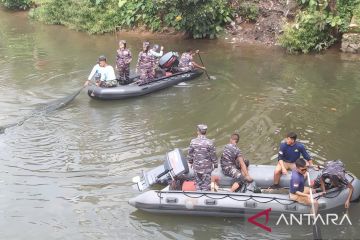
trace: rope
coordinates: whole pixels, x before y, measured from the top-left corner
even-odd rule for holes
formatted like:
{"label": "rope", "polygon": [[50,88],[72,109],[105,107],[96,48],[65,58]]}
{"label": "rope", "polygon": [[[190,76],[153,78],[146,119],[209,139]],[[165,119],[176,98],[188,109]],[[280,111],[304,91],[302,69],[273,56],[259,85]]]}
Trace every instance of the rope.
{"label": "rope", "polygon": [[[287,206],[295,203],[295,201],[286,199],[281,199],[273,197],[262,196],[258,196],[239,194],[235,194],[237,195],[226,193],[227,194],[201,193],[196,193],[195,192],[196,196],[191,195],[187,192],[179,191],[173,191],[171,192],[166,192],[167,193],[181,193],[186,196],[190,198],[197,199],[202,197],[206,197],[211,199],[218,200],[229,198],[236,201],[242,202],[250,200],[252,200],[258,203],[269,203],[273,201],[274,201],[284,206]],[[162,198],[161,194],[165,192],[161,191],[156,191],[157,195],[160,199],[160,205],[161,203],[161,198]],[[235,196],[244,197],[249,197],[245,199],[243,199],[235,198],[237,197]],[[268,199],[270,199],[266,201],[259,201],[259,198]],[[221,197],[214,197],[214,195],[221,195]],[[291,203],[284,203],[281,201],[287,201]]]}

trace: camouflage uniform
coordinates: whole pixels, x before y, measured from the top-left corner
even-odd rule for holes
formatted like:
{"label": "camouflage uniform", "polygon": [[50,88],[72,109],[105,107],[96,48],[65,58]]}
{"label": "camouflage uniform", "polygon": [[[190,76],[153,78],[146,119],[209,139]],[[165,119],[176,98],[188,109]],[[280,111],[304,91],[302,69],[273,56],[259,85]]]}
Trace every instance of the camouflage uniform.
{"label": "camouflage uniform", "polygon": [[[224,149],[223,153],[221,157],[220,162],[223,173],[227,176],[234,178],[234,181],[240,183],[238,184],[243,185],[245,182],[246,184],[246,180],[242,174],[240,169],[240,165],[238,159],[238,158],[243,156],[239,148],[234,144],[227,144]],[[249,162],[245,160],[245,164],[248,166]]]}
{"label": "camouflage uniform", "polygon": [[154,68],[155,60],[154,56],[150,54],[150,52],[141,51],[139,54],[137,65],[137,67],[136,67],[140,74],[140,84],[143,84],[151,82],[154,78]]}
{"label": "camouflage uniform", "polygon": [[192,166],[195,173],[195,182],[197,190],[204,191],[210,191],[211,177],[211,173],[213,170],[213,163],[216,168],[217,166],[217,157],[215,151],[215,147],[212,141],[206,138],[205,135],[200,135],[196,138],[191,140],[190,146],[188,152],[188,161]]}
{"label": "camouflage uniform", "polygon": [[180,59],[179,62],[179,70],[182,71],[190,71],[194,69],[193,63],[192,65],[193,58],[192,54],[188,52],[186,52],[182,54]]}
{"label": "camouflage uniform", "polygon": [[117,51],[116,62],[119,76],[119,80],[124,83],[127,83],[129,80],[130,67],[130,63],[132,59],[132,55],[130,51],[131,50],[124,48],[126,49],[118,49]]}
{"label": "camouflage uniform", "polygon": [[325,187],[329,187],[330,184],[326,184],[325,180],[330,178],[331,182],[337,182],[339,186],[346,187],[349,183],[345,176],[345,171],[344,164],[339,160],[334,160],[336,161],[331,161],[327,162],[321,174],[319,174],[317,178],[314,181],[314,186],[315,188],[320,187],[320,179],[322,178],[326,185],[329,185]]}

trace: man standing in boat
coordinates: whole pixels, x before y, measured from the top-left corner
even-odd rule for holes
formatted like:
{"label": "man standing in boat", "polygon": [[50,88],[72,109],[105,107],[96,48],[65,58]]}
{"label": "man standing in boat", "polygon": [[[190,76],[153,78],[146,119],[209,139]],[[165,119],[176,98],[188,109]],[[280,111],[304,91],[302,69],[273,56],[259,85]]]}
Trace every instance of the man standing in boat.
{"label": "man standing in boat", "polygon": [[96,85],[102,87],[113,87],[117,85],[117,82],[115,74],[113,67],[107,64],[107,60],[105,56],[101,55],[98,59],[97,63],[93,68],[89,76],[87,81],[85,82],[84,86],[88,85],[90,80],[94,78],[95,78],[96,82]]}
{"label": "man standing in boat", "polygon": [[150,82],[154,79],[154,68],[155,60],[154,56],[150,53],[150,43],[148,42],[144,42],[143,45],[143,51],[140,52],[138,58],[137,67],[136,65],[136,70],[140,75],[140,79],[139,84],[144,84]]}
{"label": "man standing in boat", "polygon": [[197,134],[198,134],[197,138],[191,140],[190,146],[188,152],[188,161],[192,167],[194,171],[195,175],[195,183],[197,191],[210,191],[211,177],[211,173],[213,169],[218,167],[217,158],[214,145],[212,141],[206,138],[207,126],[203,124],[197,125]]}
{"label": "man standing in boat", "polygon": [[300,158],[301,154],[305,160],[306,159],[308,163],[307,165],[311,166],[313,165],[312,160],[310,156],[306,150],[304,145],[301,143],[296,141],[297,137],[297,134],[293,132],[289,132],[286,137],[285,141],[281,142],[279,149],[278,156],[278,162],[274,172],[274,181],[273,188],[279,188],[279,185],[281,174],[287,175],[288,171],[295,169],[295,161]]}
{"label": "man standing in boat", "polygon": [[120,40],[119,43],[119,49],[117,50],[116,63],[116,68],[118,71],[119,76],[119,80],[122,84],[126,84],[129,83],[130,63],[132,60],[132,55],[130,50],[126,48],[126,41],[124,40]]}
{"label": "man standing in boat", "polygon": [[200,68],[204,70],[205,70],[205,67],[198,64],[194,61],[193,60],[193,55],[199,53],[199,50],[194,51],[191,48],[189,49],[181,55],[179,62],[179,67],[177,68],[181,71],[191,71],[195,69],[196,68]]}
{"label": "man standing in boat", "polygon": [[240,150],[237,146],[239,139],[239,134],[235,133],[230,136],[230,143],[225,146],[223,153],[221,157],[220,162],[221,168],[223,173],[227,176],[234,178],[234,182],[230,190],[232,192],[234,192],[247,182],[251,182],[253,181],[249,174],[247,169],[249,162],[243,158],[242,154]]}

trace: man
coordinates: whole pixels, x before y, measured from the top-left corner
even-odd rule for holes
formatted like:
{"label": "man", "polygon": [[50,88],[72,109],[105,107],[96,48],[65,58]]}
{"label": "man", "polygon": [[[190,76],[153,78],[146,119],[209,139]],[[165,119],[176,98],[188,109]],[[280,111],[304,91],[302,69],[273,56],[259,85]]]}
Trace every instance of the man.
{"label": "man", "polygon": [[311,189],[309,187],[305,187],[305,175],[307,171],[307,166],[306,161],[302,158],[300,158],[295,161],[295,169],[292,170],[292,173],[290,183],[290,199],[297,202],[307,205],[311,205],[313,200],[314,204],[314,212],[311,213],[315,214],[317,211],[318,207],[318,203],[315,199],[311,200],[311,197],[310,193]]}
{"label": "man", "polygon": [[165,75],[165,70],[161,69],[159,66],[159,59],[163,56],[163,52],[164,48],[162,45],[161,48],[158,44],[154,44],[156,45],[153,45],[152,49],[149,50],[151,55],[154,57],[154,77],[156,78],[161,77]]}
{"label": "man", "polygon": [[151,82],[154,78],[154,68],[155,60],[154,56],[150,53],[150,43],[148,42],[143,42],[143,49],[144,50],[139,53],[138,60],[136,68],[136,72],[140,73],[140,79],[137,83],[141,85],[144,84]]}
{"label": "man", "polygon": [[188,152],[188,161],[192,167],[194,171],[195,175],[195,183],[197,191],[209,191],[211,182],[211,173],[213,169],[218,167],[217,161],[217,157],[215,151],[215,147],[212,141],[206,138],[207,126],[202,124],[197,126],[197,134],[198,134],[197,138],[191,140],[190,146]]}
{"label": "man", "polygon": [[98,62],[93,68],[89,76],[87,81],[85,82],[84,86],[88,85],[90,80],[94,77],[96,81],[96,85],[102,87],[113,87],[117,85],[117,82],[115,74],[113,67],[107,64],[107,60],[105,56],[104,57],[103,55],[98,58]]}
{"label": "man", "polygon": [[346,178],[345,173],[345,169],[344,164],[339,160],[335,160],[337,161],[331,161],[327,162],[324,168],[319,176],[315,179],[314,183],[314,187],[316,188],[321,187],[323,195],[324,194],[326,193],[326,186],[324,185],[330,185],[330,183],[333,187],[348,188],[349,190],[348,196],[345,202],[345,209],[349,208],[350,204],[351,197],[354,189],[352,185]]}
{"label": "man", "polygon": [[279,188],[279,185],[281,174],[287,175],[287,170],[291,170],[295,168],[295,161],[300,158],[300,154],[301,155],[308,161],[308,165],[312,166],[312,160],[310,156],[307,152],[303,144],[300,143],[296,141],[297,137],[297,134],[293,132],[289,132],[286,137],[285,141],[280,144],[278,156],[278,161],[274,174],[274,183],[273,188]]}
{"label": "man", "polygon": [[181,55],[179,62],[179,67],[177,68],[181,71],[191,71],[195,69],[196,68],[200,68],[205,70],[205,67],[198,64],[194,61],[193,60],[193,56],[195,53],[199,53],[199,49],[194,52],[192,48],[189,49]]}
{"label": "man", "polygon": [[124,40],[120,40],[119,43],[119,49],[117,50],[116,63],[116,69],[118,70],[119,78],[122,84],[126,84],[129,83],[130,63],[132,60],[132,55],[130,50],[126,48],[126,41]]}
{"label": "man", "polygon": [[244,159],[240,150],[237,146],[239,139],[239,134],[235,133],[230,136],[230,143],[225,146],[223,153],[220,160],[221,168],[223,173],[227,176],[234,178],[234,182],[230,190],[232,192],[234,192],[247,182],[252,182],[252,178],[250,176]]}

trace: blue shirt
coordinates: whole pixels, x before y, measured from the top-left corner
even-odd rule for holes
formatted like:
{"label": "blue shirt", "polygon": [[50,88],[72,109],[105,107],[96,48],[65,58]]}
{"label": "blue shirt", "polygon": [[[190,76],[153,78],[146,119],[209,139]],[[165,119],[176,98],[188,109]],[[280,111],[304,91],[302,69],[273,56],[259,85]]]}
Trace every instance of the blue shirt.
{"label": "blue shirt", "polygon": [[305,180],[304,175],[303,175],[296,170],[292,170],[292,173],[290,183],[290,193],[294,194],[298,191],[300,192],[304,192],[304,188]]}
{"label": "blue shirt", "polygon": [[306,150],[303,144],[298,142],[295,142],[294,145],[289,145],[285,142],[282,142],[279,147],[278,160],[283,160],[286,162],[293,163],[298,159],[300,158],[300,154],[302,155],[304,159],[309,160],[311,160],[311,158],[307,151]]}

